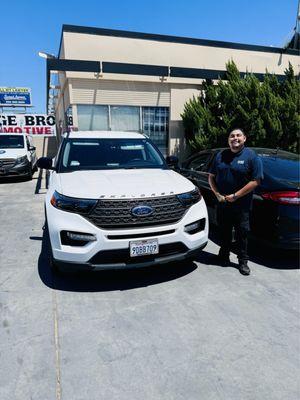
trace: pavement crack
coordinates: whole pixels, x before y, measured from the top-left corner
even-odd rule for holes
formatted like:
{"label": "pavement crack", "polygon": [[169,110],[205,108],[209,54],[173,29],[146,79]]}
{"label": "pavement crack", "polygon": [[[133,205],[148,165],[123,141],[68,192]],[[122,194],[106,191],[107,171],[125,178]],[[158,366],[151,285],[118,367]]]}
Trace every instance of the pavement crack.
{"label": "pavement crack", "polygon": [[57,297],[55,289],[54,291],[53,289],[52,294],[53,313],[54,329],[54,335],[55,355],[55,359],[56,381],[56,400],[61,400],[61,378],[60,357],[60,349],[59,342],[58,321],[58,316]]}

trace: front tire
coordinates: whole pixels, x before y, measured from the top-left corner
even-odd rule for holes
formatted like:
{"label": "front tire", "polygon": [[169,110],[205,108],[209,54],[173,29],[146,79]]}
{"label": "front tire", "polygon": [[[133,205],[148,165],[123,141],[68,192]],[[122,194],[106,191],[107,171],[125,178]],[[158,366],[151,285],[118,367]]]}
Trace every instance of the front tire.
{"label": "front tire", "polygon": [[56,274],[60,274],[61,272],[53,256],[53,253],[50,238],[49,230],[47,221],[46,212],[45,213],[45,225],[44,229],[45,233],[47,248],[47,258],[48,264],[52,273]]}
{"label": "front tire", "polygon": [[61,272],[53,256],[50,240],[49,238],[49,264],[51,271],[55,274],[60,274]]}
{"label": "front tire", "polygon": [[28,180],[32,180],[33,174],[32,165],[30,164],[28,168],[27,178]]}

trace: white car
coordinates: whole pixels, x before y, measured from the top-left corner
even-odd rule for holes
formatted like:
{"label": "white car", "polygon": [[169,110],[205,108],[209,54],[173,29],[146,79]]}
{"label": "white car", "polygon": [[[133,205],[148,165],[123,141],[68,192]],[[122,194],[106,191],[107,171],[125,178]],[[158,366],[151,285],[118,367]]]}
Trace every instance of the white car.
{"label": "white car", "polygon": [[[117,269],[141,267],[194,258],[200,250],[204,248],[208,240],[208,221],[206,205],[198,189],[187,179],[170,169],[160,152],[148,138],[139,133],[86,131],[84,132],[72,132],[65,135],[55,160],[44,158],[38,160],[38,167],[52,170],[50,175],[48,192],[45,198],[45,209],[51,248],[51,264],[56,270],[94,270]],[[175,162],[176,157],[169,157],[169,163]]]}
{"label": "white car", "polygon": [[31,179],[33,172],[36,167],[37,158],[36,157],[36,149],[33,145],[33,140],[31,136],[24,133],[18,133],[14,134],[8,133],[0,133],[0,177],[10,177],[25,176]]}

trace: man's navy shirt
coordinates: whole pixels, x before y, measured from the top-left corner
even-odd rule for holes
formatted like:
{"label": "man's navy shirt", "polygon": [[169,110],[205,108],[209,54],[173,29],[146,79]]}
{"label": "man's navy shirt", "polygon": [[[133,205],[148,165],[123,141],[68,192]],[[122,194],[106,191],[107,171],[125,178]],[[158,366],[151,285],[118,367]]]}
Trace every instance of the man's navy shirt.
{"label": "man's navy shirt", "polygon": [[[215,176],[218,191],[223,195],[227,195],[235,193],[249,182],[254,180],[263,179],[263,172],[262,163],[253,150],[245,147],[237,153],[232,152],[230,149],[226,149],[219,152],[216,156],[209,172]],[[238,199],[233,203],[228,203],[235,207],[245,209],[250,209],[252,202],[253,192],[250,193]]]}

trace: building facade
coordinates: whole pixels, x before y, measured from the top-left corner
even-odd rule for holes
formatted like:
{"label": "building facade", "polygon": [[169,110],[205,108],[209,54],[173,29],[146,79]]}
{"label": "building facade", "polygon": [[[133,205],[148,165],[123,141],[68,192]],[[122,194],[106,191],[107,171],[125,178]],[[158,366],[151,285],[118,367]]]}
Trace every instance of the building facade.
{"label": "building facade", "polygon": [[63,25],[59,50],[57,58],[47,59],[47,102],[50,108],[48,112],[55,112],[58,133],[70,129],[87,130],[112,130],[139,131],[149,136],[158,146],[164,154],[175,154],[182,156],[185,150],[184,131],[181,116],[185,103],[193,96],[199,96],[203,80],[208,78],[216,81],[224,76],[227,62],[233,59],[241,73],[252,72],[261,80],[266,70],[283,78],[285,70],[291,62],[297,75],[299,71],[299,51],[294,49],[288,49],[170,36],[75,26]]}

